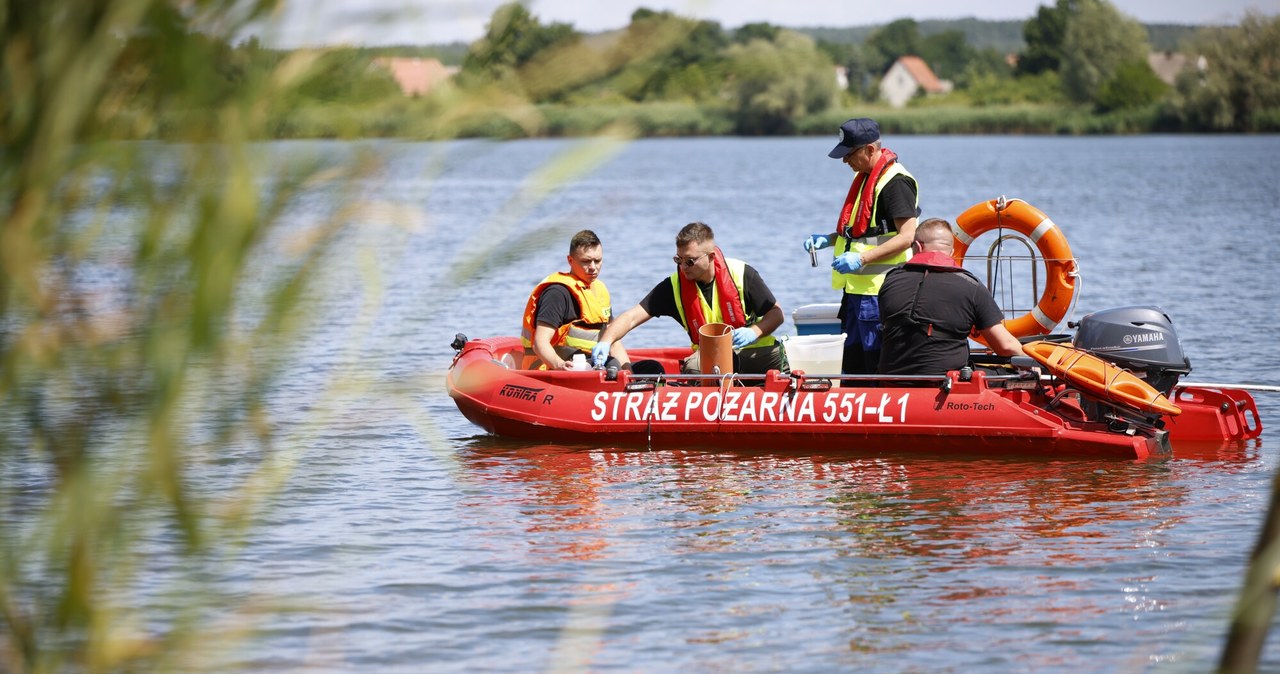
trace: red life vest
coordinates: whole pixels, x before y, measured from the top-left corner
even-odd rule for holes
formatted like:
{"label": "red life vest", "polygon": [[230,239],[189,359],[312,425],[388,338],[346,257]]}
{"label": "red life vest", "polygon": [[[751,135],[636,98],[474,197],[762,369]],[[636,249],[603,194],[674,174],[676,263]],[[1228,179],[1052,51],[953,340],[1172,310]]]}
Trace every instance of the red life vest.
{"label": "red life vest", "polygon": [[931,271],[963,271],[951,255],[936,251],[928,251],[916,254],[903,266],[910,267],[926,267]]}
{"label": "red life vest", "polygon": [[[875,187],[884,171],[897,160],[897,154],[885,147],[870,173],[861,172],[856,175],[846,198],[837,222],[837,231],[839,235],[854,238],[862,237],[866,232],[870,223]],[[857,214],[853,213],[855,202],[858,206]]]}
{"label": "red life vest", "polygon": [[928,337],[933,335],[934,325],[920,320],[916,314],[916,308],[921,288],[931,272],[950,273],[958,273],[969,278],[975,284],[981,283],[972,274],[956,263],[951,255],[936,251],[927,251],[912,255],[910,260],[902,265],[902,269],[923,272],[909,306],[895,314],[883,317],[883,321],[886,325],[890,323],[906,323],[921,329]]}
{"label": "red life vest", "polygon": [[[719,302],[719,309],[722,321],[734,328],[746,326],[746,317],[742,299],[737,286],[725,263],[723,254],[718,245],[711,256],[714,272],[714,281]],[[697,282],[687,279],[677,271],[674,277],[678,282],[677,290],[682,308],[685,327],[693,344],[697,344],[699,340],[699,329],[708,322],[702,311],[702,298]]]}

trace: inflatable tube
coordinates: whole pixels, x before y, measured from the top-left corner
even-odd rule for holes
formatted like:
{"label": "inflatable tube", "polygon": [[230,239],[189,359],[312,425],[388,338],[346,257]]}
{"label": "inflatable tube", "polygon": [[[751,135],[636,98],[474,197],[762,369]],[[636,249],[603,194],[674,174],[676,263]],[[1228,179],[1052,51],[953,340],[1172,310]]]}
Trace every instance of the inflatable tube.
{"label": "inflatable tube", "polygon": [[[1022,200],[1016,199],[1006,201],[1002,198],[976,204],[968,209],[957,218],[953,233],[956,241],[953,256],[958,263],[962,264],[969,246],[982,234],[1001,228],[1015,231],[1029,239],[1035,244],[1044,262],[1047,274],[1044,289],[1035,307],[1024,315],[1003,321],[1004,326],[1017,338],[1049,334],[1067,316],[1075,291],[1077,265],[1063,233],[1044,213]],[[985,344],[978,334],[974,339]]]}
{"label": "inflatable tube", "polygon": [[1057,343],[1040,340],[1025,344],[1024,349],[1027,354],[1073,386],[1084,392],[1126,408],[1144,413],[1176,416],[1181,413],[1181,409],[1169,401],[1168,398],[1131,372],[1099,358],[1088,352],[1063,343]]}

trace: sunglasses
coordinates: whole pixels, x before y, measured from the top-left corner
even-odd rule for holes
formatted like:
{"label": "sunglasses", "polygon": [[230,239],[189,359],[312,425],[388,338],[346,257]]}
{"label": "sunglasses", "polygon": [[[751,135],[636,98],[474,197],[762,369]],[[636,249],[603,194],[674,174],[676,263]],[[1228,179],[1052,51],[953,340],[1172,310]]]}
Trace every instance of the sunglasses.
{"label": "sunglasses", "polygon": [[682,264],[686,267],[692,267],[702,258],[710,255],[710,250],[708,252],[696,257],[690,258],[683,258],[679,256],[673,256],[672,260],[678,265]]}

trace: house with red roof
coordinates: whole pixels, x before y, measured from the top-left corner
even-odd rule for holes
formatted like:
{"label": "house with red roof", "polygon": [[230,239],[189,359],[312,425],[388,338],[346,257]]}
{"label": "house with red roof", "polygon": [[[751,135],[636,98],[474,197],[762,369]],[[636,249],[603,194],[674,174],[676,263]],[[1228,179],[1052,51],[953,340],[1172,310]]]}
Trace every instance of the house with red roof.
{"label": "house with red roof", "polygon": [[918,94],[932,95],[948,93],[953,89],[953,82],[939,79],[920,56],[906,55],[896,60],[881,79],[879,88],[881,97],[893,107],[898,108],[905,106],[910,99]]}
{"label": "house with red roof", "polygon": [[438,59],[430,58],[381,57],[374,60],[375,63],[388,69],[406,96],[419,96],[425,94],[454,75],[459,69],[455,66],[445,66]]}

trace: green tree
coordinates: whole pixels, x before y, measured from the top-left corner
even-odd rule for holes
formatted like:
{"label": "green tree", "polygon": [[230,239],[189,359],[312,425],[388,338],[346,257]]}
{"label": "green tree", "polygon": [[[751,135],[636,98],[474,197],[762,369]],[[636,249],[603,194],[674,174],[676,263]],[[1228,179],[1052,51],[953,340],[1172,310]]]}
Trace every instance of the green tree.
{"label": "green tree", "polygon": [[749,42],[754,39],[759,39],[769,42],[773,42],[781,28],[765,22],[759,22],[745,24],[735,31],[734,30],[733,41],[740,44]]}
{"label": "green tree", "polygon": [[[256,37],[235,48],[218,34],[193,30],[188,20],[176,7],[150,10],[145,29],[121,35],[120,53],[111,67],[112,75],[104,84],[106,97],[128,107],[130,115],[95,116],[90,123],[101,123],[101,132],[129,138],[169,135],[175,130],[171,120],[180,112],[191,120],[205,114],[215,114],[223,101],[242,99],[244,92],[264,87],[284,56],[279,52],[262,48]],[[216,135],[217,119],[204,119],[203,128],[210,135]],[[186,124],[183,133],[198,132],[198,128]],[[310,68],[299,71],[306,76],[316,75]]]}
{"label": "green tree", "polygon": [[1096,98],[1096,105],[1101,112],[1141,107],[1154,103],[1165,95],[1169,88],[1154,72],[1146,60],[1123,63],[1117,68],[1112,77],[1102,85]]}
{"label": "green tree", "polygon": [[980,107],[995,105],[1023,103],[1061,104],[1065,102],[1060,78],[1056,72],[1050,71],[1035,75],[1028,75],[1013,77],[1003,77],[991,72],[978,72],[967,74],[962,78],[965,83],[964,93],[973,105]]}
{"label": "green tree", "polygon": [[974,50],[972,57],[964,64],[962,70],[953,77],[957,91],[969,88],[976,79],[989,77],[991,81],[1002,81],[1014,79],[1015,70],[1007,61],[1005,56],[992,48]]}
{"label": "green tree", "polygon": [[1040,5],[1036,16],[1026,22],[1023,28],[1025,47],[1018,59],[1017,69],[1018,75],[1033,75],[1045,72],[1055,72],[1059,70],[1063,59],[1063,46],[1070,18],[1077,12],[1078,0],[1059,0],[1052,6]]}
{"label": "green tree", "polygon": [[1107,0],[1078,0],[1078,12],[1069,20],[1063,42],[1063,58],[1060,71],[1066,92],[1072,100],[1083,103],[1095,103],[1103,85],[1113,78],[1121,65],[1138,62],[1145,62],[1150,51],[1145,29],[1139,22],[1123,15]]}
{"label": "green tree", "polygon": [[1256,13],[1248,13],[1238,26],[1202,29],[1190,43],[1187,53],[1192,64],[1203,64],[1180,77],[1177,85],[1182,101],[1182,113],[1189,125],[1196,129],[1249,132],[1258,131],[1276,131],[1275,124],[1280,121],[1280,16],[1266,17]]}
{"label": "green tree", "polygon": [[881,75],[902,55],[920,55],[922,43],[917,22],[909,18],[894,21],[880,28],[869,37],[866,43],[867,48],[878,56],[876,66],[877,76]]}
{"label": "green tree", "polygon": [[581,35],[569,24],[555,23],[545,27],[521,3],[514,2],[498,7],[492,14],[484,36],[472,45],[463,61],[460,74],[462,83],[469,84],[506,79],[515,76],[518,69],[526,64],[541,52],[554,45],[559,45],[580,39]]}
{"label": "green tree", "polygon": [[634,11],[632,20],[609,59],[622,70],[615,79],[618,91],[635,101],[669,100],[677,98],[704,100],[715,96],[723,67],[722,50],[729,42],[718,22],[698,21],[676,16],[669,12],[656,12],[642,8]]}
{"label": "green tree", "polygon": [[362,50],[345,49],[326,52],[318,57],[315,68],[311,69],[310,74],[297,86],[297,97],[303,101],[325,103],[363,103],[402,96],[399,86],[388,69],[374,65],[369,55]]}
{"label": "green tree", "polygon": [[969,44],[964,32],[953,30],[927,36],[920,41],[920,50],[918,54],[940,78],[954,80],[978,54]]}
{"label": "green tree", "polygon": [[733,45],[727,50],[728,66],[731,77],[727,80],[736,109],[736,132],[747,135],[792,133],[796,118],[828,109],[832,104],[836,91],[832,65],[826,55],[817,49],[813,39],[784,29],[773,43],[756,39],[746,44]]}
{"label": "green tree", "polygon": [[880,56],[864,45],[844,42],[833,42],[820,40],[816,43],[820,51],[828,56],[832,63],[845,66],[848,82],[847,91],[860,100],[872,101],[879,95],[875,87],[876,81],[882,73],[879,69]]}

